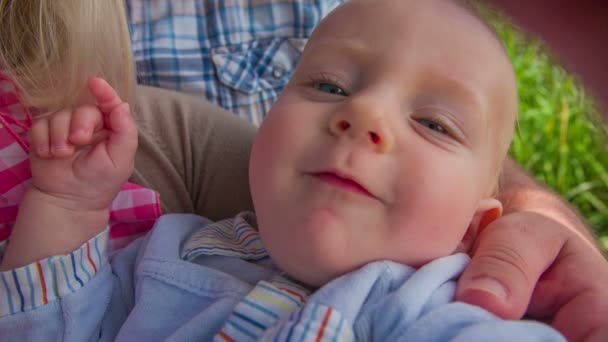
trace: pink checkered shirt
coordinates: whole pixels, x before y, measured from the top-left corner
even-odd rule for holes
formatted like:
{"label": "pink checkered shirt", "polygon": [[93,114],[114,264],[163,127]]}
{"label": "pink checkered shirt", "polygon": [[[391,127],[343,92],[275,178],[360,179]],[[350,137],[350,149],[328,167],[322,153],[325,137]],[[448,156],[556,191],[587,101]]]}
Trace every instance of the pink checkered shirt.
{"label": "pink checkered shirt", "polygon": [[[20,104],[17,88],[6,76],[0,74],[0,243],[7,240],[9,236],[17,215],[19,204],[31,180],[31,174],[28,155],[29,149],[28,132],[32,124],[32,116],[29,110]],[[110,209],[110,239],[112,248],[120,247],[151,229],[155,221],[161,214],[159,194],[153,190],[130,183],[126,183],[112,203]]]}

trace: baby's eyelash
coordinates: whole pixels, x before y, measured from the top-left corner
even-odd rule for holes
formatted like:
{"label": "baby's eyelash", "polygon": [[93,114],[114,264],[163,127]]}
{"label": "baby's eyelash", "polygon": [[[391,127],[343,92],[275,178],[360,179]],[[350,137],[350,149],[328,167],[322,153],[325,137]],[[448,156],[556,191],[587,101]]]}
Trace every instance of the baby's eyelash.
{"label": "baby's eyelash", "polygon": [[463,141],[462,135],[459,131],[453,124],[437,115],[430,114],[416,119],[417,123],[434,132],[438,134],[444,135],[459,142]]}
{"label": "baby's eyelash", "polygon": [[316,74],[312,74],[308,76],[309,82],[311,86],[316,88],[320,85],[325,83],[333,85],[343,90],[345,96],[348,96],[349,92],[342,82],[339,81],[337,77],[327,73],[318,73]]}
{"label": "baby's eyelash", "polygon": [[424,118],[420,118],[422,119],[418,119],[418,122],[428,128],[438,133],[450,136],[451,135],[450,130],[444,123],[437,121],[439,120]]}

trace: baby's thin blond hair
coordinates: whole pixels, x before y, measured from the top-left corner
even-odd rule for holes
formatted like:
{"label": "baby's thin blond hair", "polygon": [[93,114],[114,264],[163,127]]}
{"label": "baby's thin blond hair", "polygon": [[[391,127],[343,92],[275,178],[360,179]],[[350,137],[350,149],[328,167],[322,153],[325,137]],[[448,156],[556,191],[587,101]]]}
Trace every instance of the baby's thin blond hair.
{"label": "baby's thin blond hair", "polygon": [[128,29],[123,0],[0,0],[0,71],[13,79],[21,90],[21,100],[26,105],[50,112],[74,107],[87,96],[86,83],[91,76],[98,76],[105,78],[126,102],[132,99],[135,82],[135,76]]}
{"label": "baby's thin blond hair", "polygon": [[[492,131],[491,136],[497,144],[497,149],[492,164],[493,174],[491,178],[492,183],[490,195],[495,196],[501,191],[500,187],[504,163],[508,156],[508,151],[511,144],[518,115],[517,83],[514,68],[505,45],[496,29],[495,24],[504,20],[499,11],[498,11],[485,1],[479,0],[455,0],[453,1],[479,20],[487,29],[489,33],[493,35],[495,39],[500,45],[503,51],[504,56],[508,60],[515,87],[515,93],[512,99],[514,102],[514,108],[510,111],[503,113],[502,121]],[[510,81],[505,79],[504,82]]]}

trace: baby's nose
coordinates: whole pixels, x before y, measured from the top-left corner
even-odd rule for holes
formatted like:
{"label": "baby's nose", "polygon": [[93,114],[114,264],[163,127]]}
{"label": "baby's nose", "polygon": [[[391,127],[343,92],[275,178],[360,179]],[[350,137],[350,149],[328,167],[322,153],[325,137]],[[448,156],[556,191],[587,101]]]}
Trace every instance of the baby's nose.
{"label": "baby's nose", "polygon": [[332,134],[338,137],[344,136],[363,143],[373,148],[375,152],[386,153],[393,147],[393,137],[390,128],[387,124],[385,119],[382,115],[373,113],[357,111],[341,110],[333,115],[329,123],[329,128]]}

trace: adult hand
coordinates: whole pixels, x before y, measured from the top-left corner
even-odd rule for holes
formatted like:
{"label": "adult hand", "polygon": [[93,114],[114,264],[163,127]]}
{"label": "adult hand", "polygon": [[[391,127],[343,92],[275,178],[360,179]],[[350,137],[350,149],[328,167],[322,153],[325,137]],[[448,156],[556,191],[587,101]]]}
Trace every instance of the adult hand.
{"label": "adult hand", "polygon": [[587,236],[561,220],[552,218],[546,212],[532,211],[514,211],[488,225],[480,235],[473,251],[473,257],[470,265],[460,278],[456,298],[462,301],[481,306],[503,318],[519,320],[526,311],[530,318],[546,321],[572,341],[587,340],[608,341],[608,263]]}
{"label": "adult hand", "polygon": [[481,306],[503,318],[520,319],[526,311],[529,317],[549,322],[570,340],[608,340],[608,263],[601,254],[585,224],[563,199],[537,183],[513,161],[509,159],[505,161],[500,181],[498,198],[503,202],[504,216],[486,226],[480,234],[472,251],[473,257],[470,265],[459,280],[456,299]]}

